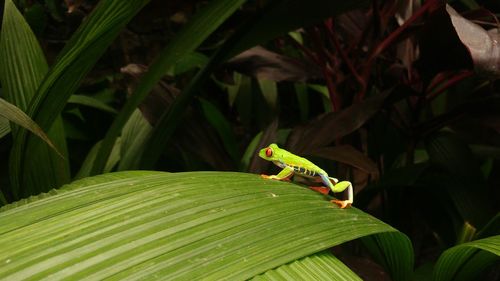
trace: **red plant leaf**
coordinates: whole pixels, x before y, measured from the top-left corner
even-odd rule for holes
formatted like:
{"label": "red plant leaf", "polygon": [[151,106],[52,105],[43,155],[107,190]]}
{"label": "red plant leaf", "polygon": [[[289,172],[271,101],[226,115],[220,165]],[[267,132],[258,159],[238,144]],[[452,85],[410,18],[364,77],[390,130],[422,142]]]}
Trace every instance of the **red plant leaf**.
{"label": "red plant leaf", "polygon": [[362,126],[379,111],[382,106],[385,99],[391,91],[380,93],[376,96],[368,99],[361,103],[355,104],[341,111],[328,113],[321,116],[301,126],[294,128],[287,141],[287,148],[298,154],[306,154],[315,150],[315,149],[327,146],[335,140],[354,132]]}
{"label": "red plant leaf", "polygon": [[340,145],[342,146],[328,147],[318,148],[313,150],[311,154],[320,157],[344,163],[359,169],[369,174],[378,175],[378,169],[376,164],[367,156],[352,146],[350,145]]}
{"label": "red plant leaf", "polygon": [[235,70],[241,73],[260,79],[276,81],[306,81],[313,78],[322,78],[321,71],[316,65],[303,61],[282,55],[268,50],[260,46],[256,46],[241,53],[230,60],[227,64],[231,70]]}
{"label": "red plant leaf", "polygon": [[446,10],[450,17],[453,26],[460,40],[468,50],[472,58],[475,70],[479,73],[488,75],[499,76],[500,74],[500,48],[499,44],[500,38],[500,34],[498,29],[492,29],[488,31],[477,24],[464,18],[453,9],[450,5],[446,5]]}

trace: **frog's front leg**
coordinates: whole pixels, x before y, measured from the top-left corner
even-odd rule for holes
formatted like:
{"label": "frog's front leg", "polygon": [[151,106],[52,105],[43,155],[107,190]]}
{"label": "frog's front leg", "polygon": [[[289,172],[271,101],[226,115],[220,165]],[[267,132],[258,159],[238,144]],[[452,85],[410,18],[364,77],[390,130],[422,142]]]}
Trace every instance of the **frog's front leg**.
{"label": "frog's front leg", "polygon": [[289,167],[285,167],[281,172],[276,175],[266,175],[262,174],[261,177],[266,179],[283,180],[287,180],[291,178],[293,176],[294,172],[293,168]]}

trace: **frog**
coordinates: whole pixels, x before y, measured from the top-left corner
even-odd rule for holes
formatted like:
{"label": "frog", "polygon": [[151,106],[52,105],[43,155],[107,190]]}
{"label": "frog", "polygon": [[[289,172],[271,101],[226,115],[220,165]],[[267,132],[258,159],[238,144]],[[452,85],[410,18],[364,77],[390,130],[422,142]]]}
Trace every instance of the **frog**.
{"label": "frog", "polygon": [[324,185],[326,192],[320,190],[320,189],[312,187],[312,188],[325,194],[327,194],[330,190],[335,193],[340,193],[347,190],[347,200],[342,200],[334,199],[330,201],[343,209],[350,207],[353,203],[353,187],[351,182],[347,181],[339,181],[338,179],[331,177],[322,169],[307,159],[296,155],[286,150],[281,148],[277,144],[273,143],[259,151],[259,157],[265,160],[270,161],[282,169],[277,175],[268,175],[262,174],[261,177],[265,179],[284,181],[289,181],[294,174],[320,182]]}

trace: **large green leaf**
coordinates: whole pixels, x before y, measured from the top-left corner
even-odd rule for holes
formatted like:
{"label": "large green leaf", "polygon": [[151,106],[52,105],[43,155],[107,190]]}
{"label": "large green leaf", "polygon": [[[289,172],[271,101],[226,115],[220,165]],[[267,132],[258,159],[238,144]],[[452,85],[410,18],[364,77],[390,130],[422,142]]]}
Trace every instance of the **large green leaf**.
{"label": "large green leaf", "polygon": [[499,235],[458,245],[447,250],[441,255],[435,266],[433,276],[435,281],[460,280],[477,280],[478,274],[493,263],[499,260],[500,252],[500,235]]}
{"label": "large green leaf", "polygon": [[[123,28],[132,18],[149,0],[126,1],[116,0],[101,0],[98,4],[71,38],[59,55],[56,61],[39,86],[36,94],[27,109],[27,114],[44,130],[49,129],[63,109],[71,95],[75,92],[81,81],[90,70]],[[12,184],[18,188],[30,185],[26,183],[24,176],[30,170],[28,166],[32,160],[29,152],[36,143],[33,138],[28,135],[25,130],[18,130],[13,148],[12,159]]]}
{"label": "large green leaf", "polygon": [[[28,204],[22,202],[4,207],[0,213],[0,278],[11,280],[49,278],[53,280],[65,277],[76,279],[147,279],[219,280],[223,279],[240,280],[247,279],[282,265],[351,240],[369,235],[382,235],[380,239],[390,239],[387,243],[411,245],[405,235],[356,208],[341,209],[327,201],[323,195],[293,184],[263,179],[254,174],[206,172],[172,173],[137,171],[107,174],[79,180],[44,198],[32,198]],[[395,265],[403,269],[411,266],[411,257],[395,248],[385,248],[389,256],[400,255]],[[387,232],[395,235],[384,236]],[[405,280],[399,276],[394,279]]]}
{"label": "large green leaf", "polygon": [[[28,106],[32,100],[40,96],[36,91],[48,70],[47,62],[34,34],[12,1],[8,0],[5,2],[0,44],[0,59],[2,63],[0,67],[0,78],[6,100],[27,112]],[[70,177],[68,158],[66,154],[66,142],[62,122],[57,113],[53,116],[57,120],[50,126],[43,128],[60,152],[59,154],[36,138],[33,139],[33,146],[25,153],[29,159],[26,163],[25,173],[19,175],[18,159],[16,153],[11,154],[11,167],[10,171],[13,185],[12,194],[18,198],[32,194],[36,194],[61,185],[68,182]],[[39,137],[41,131],[38,126],[34,127],[30,119],[25,115],[16,114],[17,118],[22,118],[25,125],[29,125]],[[21,138],[15,133],[27,131],[14,125],[12,128],[14,143],[16,145],[21,142]],[[27,184],[23,186],[16,184],[21,177]]]}
{"label": "large green leaf", "polygon": [[271,281],[276,280],[349,280],[354,281],[362,279],[353,272],[337,258],[328,252],[324,252],[316,254],[295,261],[289,264],[283,265],[275,269],[267,271],[267,272],[252,279],[253,280]]}

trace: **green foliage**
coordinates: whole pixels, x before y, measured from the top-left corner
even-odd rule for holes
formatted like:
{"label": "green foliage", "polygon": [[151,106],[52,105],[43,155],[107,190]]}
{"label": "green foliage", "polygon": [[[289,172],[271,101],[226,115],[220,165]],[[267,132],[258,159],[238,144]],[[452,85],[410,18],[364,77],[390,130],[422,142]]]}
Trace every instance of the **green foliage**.
{"label": "green foliage", "polygon": [[[24,111],[27,111],[31,102],[40,96],[37,91],[48,69],[43,52],[30,28],[11,0],[7,0],[5,3],[0,44],[0,57],[3,62],[0,68],[0,78],[6,99]],[[13,188],[8,192],[12,199],[19,199],[23,197],[45,191],[55,186],[59,186],[70,181],[69,164],[67,160],[66,141],[61,119],[57,118],[58,114],[54,115],[54,123],[44,128],[35,127],[28,117],[16,113],[17,120],[22,122],[36,132],[39,137],[43,129],[47,133],[56,149],[48,147],[37,138],[33,140],[32,147],[24,152],[29,161],[22,162],[22,154],[13,148],[10,160],[10,171]],[[22,137],[18,135],[28,131],[13,125],[12,130],[14,137],[15,145],[22,142]],[[24,186],[20,184],[21,179],[25,182]],[[22,165],[25,172],[20,171]]]}
{"label": "green foliage", "polygon": [[[154,63],[150,66],[149,71],[145,74],[137,88],[120,113],[115,119],[104,139],[92,170],[92,174],[97,174],[101,172],[115,142],[116,138],[135,109],[143,100],[165,73],[175,65],[179,60],[192,52],[218,27],[237,9],[246,1],[243,0],[220,0],[213,1],[189,23],[161,53]],[[176,99],[176,105],[172,107],[178,109],[169,114],[173,118],[181,115],[184,108],[189,101],[189,95],[183,95],[183,99]],[[150,149],[152,154],[159,154],[156,138],[154,141],[148,143],[148,147],[152,144],[156,149]],[[173,126],[168,127],[157,131],[163,132],[166,130],[171,131]],[[180,103],[179,100],[185,101]]]}
{"label": "green foliage", "polygon": [[[495,278],[491,272],[498,259],[500,240],[499,191],[500,146],[498,82],[478,70],[488,69],[498,61],[494,35],[485,30],[498,27],[492,15],[499,9],[487,1],[465,0],[451,2],[460,13],[452,14],[443,1],[429,0],[416,5],[402,1],[346,1],[298,0],[256,1],[234,0],[194,1],[59,1],[19,1],[5,0],[0,43],[0,205],[7,205],[0,213],[0,279],[20,277],[128,278],[199,278],[218,279],[229,276],[238,279],[354,279],[369,276],[368,269],[348,257],[363,258],[394,280],[469,280]],[[291,184],[263,180],[249,173],[271,173],[270,163],[262,161],[255,152],[273,142],[294,153],[312,160],[334,177],[353,182],[356,194],[353,209],[339,210],[315,192]],[[183,172],[196,170],[239,171],[244,173],[201,172],[197,173],[123,172],[90,177],[97,174],[137,169]],[[476,20],[478,33],[464,33],[461,29],[475,25],[468,19]],[[477,36],[488,36],[481,46],[469,46]],[[293,178],[302,185],[316,184],[305,179]],[[480,6],[492,13],[473,13]],[[470,19],[461,18],[459,14],[468,12]],[[72,179],[78,181],[56,190]]]}
{"label": "green foliage", "polygon": [[477,280],[479,274],[487,267],[499,260],[500,252],[500,236],[498,235],[487,238],[459,245],[446,250],[441,256],[435,266],[434,275],[434,280]]}

